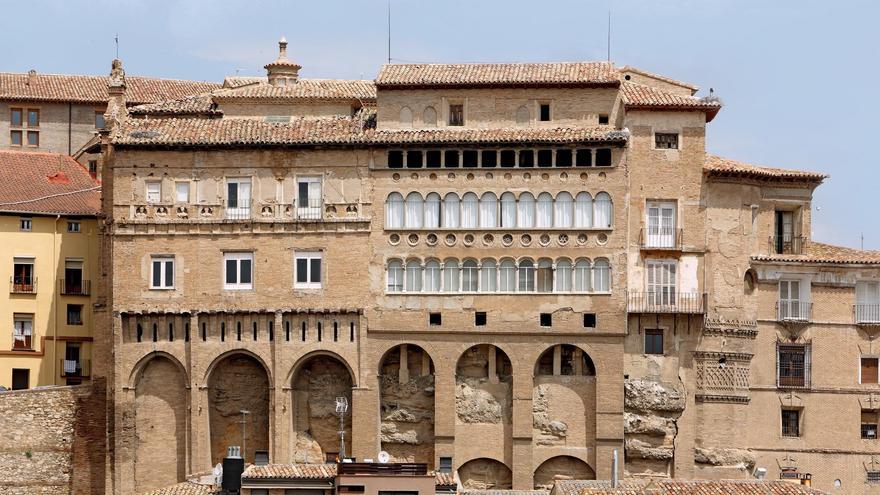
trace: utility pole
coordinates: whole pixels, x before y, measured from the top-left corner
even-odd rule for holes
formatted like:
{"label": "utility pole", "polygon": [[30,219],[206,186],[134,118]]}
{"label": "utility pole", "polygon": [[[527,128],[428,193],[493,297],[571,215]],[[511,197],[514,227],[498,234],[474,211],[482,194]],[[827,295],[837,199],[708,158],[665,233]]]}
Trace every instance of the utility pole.
{"label": "utility pole", "polygon": [[349,405],[346,397],[342,396],[343,397],[336,397],[335,401],[336,411],[339,416],[339,430],[340,442],[339,459],[341,463],[346,457],[345,447],[344,430],[345,414],[347,413]]}
{"label": "utility pole", "polygon": [[251,412],[247,410],[240,410],[241,418],[240,422],[241,426],[242,440],[242,458],[246,460],[246,437],[247,421],[247,417]]}

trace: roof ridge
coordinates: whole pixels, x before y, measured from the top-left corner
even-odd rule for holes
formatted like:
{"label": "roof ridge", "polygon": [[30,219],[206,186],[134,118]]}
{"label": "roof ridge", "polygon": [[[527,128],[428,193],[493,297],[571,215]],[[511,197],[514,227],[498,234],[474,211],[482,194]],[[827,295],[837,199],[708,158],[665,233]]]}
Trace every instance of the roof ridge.
{"label": "roof ridge", "polygon": [[563,64],[605,64],[614,65],[614,61],[586,60],[580,61],[547,61],[525,62],[425,62],[403,63],[386,63],[381,66],[409,66],[418,65],[422,66],[429,65],[438,66],[461,65],[540,65]]}
{"label": "roof ridge", "polygon": [[[217,85],[222,84],[211,81],[190,79],[134,75],[126,74],[126,79],[134,78],[135,79],[156,80],[195,83],[215,84]],[[109,78],[109,75],[84,74],[70,74],[56,73],[36,72],[35,77],[45,76],[66,77],[99,78]],[[29,76],[29,72],[0,72],[0,76],[5,75]]]}

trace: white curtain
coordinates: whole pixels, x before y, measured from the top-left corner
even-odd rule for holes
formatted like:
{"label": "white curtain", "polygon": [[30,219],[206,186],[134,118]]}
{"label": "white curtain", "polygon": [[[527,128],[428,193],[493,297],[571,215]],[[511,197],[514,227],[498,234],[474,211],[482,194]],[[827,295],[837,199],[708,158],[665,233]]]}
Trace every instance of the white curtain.
{"label": "white curtain", "polygon": [[422,268],[419,261],[412,260],[412,261],[407,262],[405,270],[405,292],[421,292],[422,288]]}
{"label": "white curtain", "polygon": [[449,259],[444,262],[443,269],[443,292],[459,292],[459,265],[457,260]]}
{"label": "white curtain", "polygon": [[404,278],[404,272],[402,262],[398,260],[393,260],[388,262],[387,275],[387,292],[400,292],[403,290]]}
{"label": "white curtain", "polygon": [[535,280],[534,263],[529,259],[524,259],[519,262],[518,269],[518,292],[533,292],[535,289]]}
{"label": "white curtain", "polygon": [[460,223],[460,201],[458,195],[454,193],[449,193],[444,197],[443,204],[443,208],[442,227],[447,228],[458,228]]}
{"label": "white curtain", "polygon": [[588,228],[592,226],[593,208],[593,203],[591,195],[586,192],[581,192],[575,197],[574,214],[574,226],[580,228]]}
{"label": "white curtain", "polygon": [[423,208],[423,201],[420,194],[416,192],[413,192],[407,195],[405,203],[406,203],[405,224],[406,228],[421,228],[424,215]]}
{"label": "white curtain", "polygon": [[553,226],[553,199],[551,195],[545,192],[540,194],[537,199],[536,218],[536,227],[541,228],[548,228]]}
{"label": "white curtain", "polygon": [[499,276],[500,282],[500,292],[514,292],[516,287],[516,267],[514,261],[509,259],[507,260],[503,260],[500,265],[500,272]]}
{"label": "white curtain", "polygon": [[497,269],[496,262],[490,258],[482,261],[480,272],[480,288],[481,292],[497,292]]}
{"label": "white curtain", "polygon": [[490,192],[485,192],[480,199],[480,228],[494,228],[498,227],[498,201],[496,195]]}
{"label": "white curtain", "polygon": [[610,266],[608,260],[603,258],[598,258],[595,262],[593,270],[593,283],[595,291],[600,292],[606,292],[610,291]]}
{"label": "white curtain", "polygon": [[424,290],[427,292],[432,292],[436,293],[441,291],[441,270],[439,261],[435,260],[428,260],[425,264]]}
{"label": "white curtain", "polygon": [[404,220],[404,201],[402,195],[396,192],[389,194],[389,195],[386,201],[386,228],[395,229],[403,227]]}
{"label": "white curtain", "polygon": [[581,259],[576,261],[574,269],[574,290],[577,292],[591,292],[592,288],[591,279],[591,270],[590,261],[585,259]]}
{"label": "white curtain", "polygon": [[478,225],[478,208],[479,202],[475,193],[467,193],[462,196],[461,211],[461,228],[476,228]]}
{"label": "white curtain", "polygon": [[431,193],[426,196],[424,216],[424,228],[438,228],[440,225],[440,219],[441,199],[439,194],[435,193]]}
{"label": "white curtain", "polygon": [[515,228],[516,226],[517,210],[516,199],[513,193],[509,192],[505,192],[500,196],[501,216],[501,227],[508,228]]}
{"label": "white curtain", "polygon": [[594,227],[599,228],[604,228],[611,227],[612,215],[612,205],[610,196],[606,192],[601,192],[596,195],[594,213]]}
{"label": "white curtain", "polygon": [[465,260],[462,265],[462,290],[465,292],[476,292],[478,289],[478,280],[479,278],[477,262],[474,260]]}
{"label": "white curtain", "polygon": [[555,278],[556,283],[555,288],[556,292],[570,292],[572,287],[572,267],[571,262],[565,259],[557,261],[556,265]]}
{"label": "white curtain", "polygon": [[527,192],[520,195],[517,206],[518,221],[516,226],[519,228],[534,228],[535,224],[535,201],[534,196],[530,193]]}
{"label": "white curtain", "polygon": [[572,228],[573,198],[568,192],[560,192],[555,199],[555,220],[554,227],[561,228]]}

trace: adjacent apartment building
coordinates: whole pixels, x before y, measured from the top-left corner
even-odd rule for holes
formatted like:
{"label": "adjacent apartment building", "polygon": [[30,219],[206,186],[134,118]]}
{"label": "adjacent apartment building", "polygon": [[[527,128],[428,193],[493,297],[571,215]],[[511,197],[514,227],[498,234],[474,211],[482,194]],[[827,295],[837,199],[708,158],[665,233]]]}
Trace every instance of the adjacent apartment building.
{"label": "adjacent apartment building", "polygon": [[763,472],[771,479],[795,479],[842,493],[872,493],[880,477],[876,332],[880,254],[830,246],[811,240],[811,195],[825,175],[758,166],[706,154],[705,135],[722,104],[715,96],[696,97],[697,87],[638,69],[599,62],[500,64],[390,64],[373,81],[302,79],[282,40],[280,58],[268,64],[265,78],[228,78],[224,87],[195,97],[128,108],[121,64],[114,67],[102,139],[88,150],[103,155],[104,261],[97,336],[115,348],[107,379],[113,411],[110,427],[110,477],[115,493],[139,493],[181,481],[190,473],[207,472],[246,433],[245,459],[265,450],[272,464],[314,464],[349,456],[364,461],[385,451],[393,461],[422,463],[439,472],[455,471],[465,488],[549,488],[557,476],[610,479],[614,452],[620,454],[623,477],[749,478]]}

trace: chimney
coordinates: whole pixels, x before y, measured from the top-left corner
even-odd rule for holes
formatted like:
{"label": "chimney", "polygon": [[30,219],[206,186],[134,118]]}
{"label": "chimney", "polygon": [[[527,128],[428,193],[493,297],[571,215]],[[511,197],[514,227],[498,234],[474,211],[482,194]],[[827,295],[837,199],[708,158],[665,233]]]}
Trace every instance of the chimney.
{"label": "chimney", "polygon": [[298,79],[298,72],[302,67],[298,64],[292,61],[287,58],[287,41],[283,36],[279,42],[279,55],[276,60],[266,65],[267,75],[269,84],[275,86],[286,86],[295,84]]}
{"label": "chimney", "polygon": [[111,67],[111,71],[108,80],[108,92],[109,98],[105,114],[105,130],[109,131],[116,127],[120,122],[126,119],[127,115],[127,109],[125,96],[126,90],[125,73],[120,59],[113,59]]}
{"label": "chimney", "polygon": [[222,494],[227,495],[239,495],[241,491],[241,478],[244,468],[244,461],[241,455],[241,448],[238,446],[231,446],[227,448],[227,455],[222,462],[222,479],[221,484]]}
{"label": "chimney", "polygon": [[34,85],[36,81],[37,71],[34,69],[32,69],[28,71],[27,85],[30,86]]}

